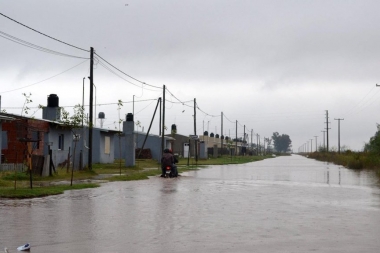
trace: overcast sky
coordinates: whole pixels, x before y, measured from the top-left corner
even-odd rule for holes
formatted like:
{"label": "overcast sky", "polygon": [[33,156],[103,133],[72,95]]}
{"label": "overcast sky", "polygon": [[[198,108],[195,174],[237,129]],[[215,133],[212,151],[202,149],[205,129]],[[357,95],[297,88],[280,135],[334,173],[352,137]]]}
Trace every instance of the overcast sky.
{"label": "overcast sky", "polygon": [[[119,114],[116,103],[120,98],[124,103],[119,116],[124,119],[126,114],[133,111],[132,100],[135,95],[135,121],[140,121],[144,131],[148,129],[158,97],[162,96],[162,87],[164,83],[170,92],[166,92],[166,126],[177,125],[178,133],[185,135],[194,134],[193,105],[194,97],[200,109],[196,113],[198,135],[205,131],[221,134],[221,111],[224,115],[223,135],[234,137],[238,120],[238,137],[243,137],[244,125],[248,133],[259,134],[261,138],[272,136],[273,132],[290,135],[295,153],[301,145],[312,139],[313,151],[317,135],[318,145],[323,145],[323,131],[326,127],[325,113],[328,109],[331,124],[329,132],[330,148],[338,145],[338,118],[341,118],[341,144],[355,150],[361,150],[363,146],[376,131],[376,124],[380,122],[380,87],[376,88],[376,83],[380,83],[380,1],[321,0],[317,1],[255,0],[243,1],[205,0],[179,1],[136,0],[80,1],[33,1],[0,1],[0,13],[47,35],[84,50],[74,48],[46,37],[0,15],[0,94],[2,98],[2,108],[11,113],[20,114],[25,100],[22,93],[31,93],[30,114],[42,118],[42,111],[35,108],[40,104],[46,106],[48,94],[58,94],[60,106],[70,111],[72,106],[82,103],[83,77],[88,77],[90,64],[88,51],[92,46],[97,54],[120,70],[136,79],[152,86],[145,85],[123,74],[97,57],[94,72],[94,83],[96,87],[96,113],[105,112],[104,128],[116,129]],[[9,40],[10,36],[61,53],[83,58],[68,57],[39,51]],[[89,80],[85,78],[85,104],[88,105]],[[151,131],[158,134],[158,115]]]}

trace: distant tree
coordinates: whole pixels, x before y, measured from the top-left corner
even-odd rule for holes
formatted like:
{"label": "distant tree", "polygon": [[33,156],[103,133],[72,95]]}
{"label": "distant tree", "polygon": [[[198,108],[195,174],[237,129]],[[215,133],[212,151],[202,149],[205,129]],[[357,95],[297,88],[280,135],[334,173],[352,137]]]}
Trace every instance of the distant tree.
{"label": "distant tree", "polygon": [[318,152],[326,152],[326,148],[321,145],[319,146],[318,147]]}
{"label": "distant tree", "polygon": [[280,135],[278,132],[274,132],[272,137],[273,143],[274,146],[277,152],[281,152],[284,153],[288,151],[290,151],[291,146],[291,142],[292,142],[289,136],[285,134]]}
{"label": "distant tree", "polygon": [[369,143],[366,143],[364,147],[364,151],[374,153],[380,153],[380,126],[378,123],[377,125],[377,131],[373,137],[371,137]]}

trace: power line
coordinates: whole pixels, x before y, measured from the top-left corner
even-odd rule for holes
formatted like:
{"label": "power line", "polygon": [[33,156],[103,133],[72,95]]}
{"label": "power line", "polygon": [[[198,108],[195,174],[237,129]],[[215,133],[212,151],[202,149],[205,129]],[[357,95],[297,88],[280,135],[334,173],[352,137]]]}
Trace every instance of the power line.
{"label": "power line", "polygon": [[71,70],[72,69],[84,63],[85,62],[87,62],[87,60],[86,60],[82,62],[69,69],[66,70],[60,73],[43,80],[26,86],[21,87],[16,89],[0,92],[0,94],[6,93],[22,89],[28,87],[44,82],[60,75]]}
{"label": "power line", "polygon": [[137,87],[141,88],[140,86],[122,77],[116,73],[106,65],[103,62],[99,61],[99,64],[106,69],[115,75],[127,82]]}
{"label": "power line", "polygon": [[[94,104],[94,106],[100,106],[113,105],[117,105],[120,103],[118,102],[114,102],[112,103]],[[135,103],[138,102],[157,101],[157,99],[156,99],[147,99],[143,100],[140,100],[134,101]],[[4,109],[22,109],[22,107],[1,107]],[[68,105],[66,106],[61,106],[59,107],[67,108],[71,108],[77,106],[75,105]],[[122,104],[133,103],[133,101],[121,101]],[[28,107],[31,109],[36,109],[40,107],[38,107]],[[84,107],[88,107],[90,105],[84,105]]]}
{"label": "power line", "polygon": [[[166,86],[166,90],[170,95],[171,93],[172,98],[173,97],[178,101],[180,101],[178,102],[184,105],[185,102],[184,102],[179,99],[171,92],[170,91]],[[193,101],[192,99],[191,102]]]}
{"label": "power line", "polygon": [[157,99],[154,100],[146,106],[140,110],[141,111],[136,112],[136,115],[147,108],[148,107],[155,101],[157,101]]}
{"label": "power line", "polygon": [[143,84],[149,86],[160,89],[163,89],[160,87],[148,84],[133,77],[124,72],[109,62],[103,58],[98,54],[95,52],[96,55],[105,62],[117,70],[130,78]]}
{"label": "power line", "polygon": [[220,117],[220,115],[212,115],[205,112],[199,108],[198,104],[196,104],[198,110],[205,114],[206,115],[212,117]]}
{"label": "power line", "polygon": [[223,115],[230,123],[236,123],[227,118],[227,117],[224,112]]}
{"label": "power line", "polygon": [[[99,60],[98,63],[104,68],[121,79],[139,88],[142,88],[146,90],[153,91],[158,91],[156,90],[155,90],[144,87],[144,84],[141,85],[143,86],[141,86],[130,81],[124,78],[118,74],[109,67],[106,64]],[[97,59],[96,56],[95,59]]]}
{"label": "power line", "polygon": [[88,52],[90,52],[90,50],[83,49],[81,48],[70,44],[62,41],[36,30],[24,24],[9,17],[2,13],[0,13],[0,15],[11,20],[12,21],[29,29],[42,35],[59,42],[72,47],[74,48]]}
{"label": "power line", "polygon": [[0,31],[0,37],[2,37],[16,43],[33,49],[41,51],[46,53],[50,53],[56,55],[64,56],[68,57],[84,59],[90,59],[88,58],[72,55],[67,54],[56,51],[42,47],[26,41],[13,36],[4,32]]}

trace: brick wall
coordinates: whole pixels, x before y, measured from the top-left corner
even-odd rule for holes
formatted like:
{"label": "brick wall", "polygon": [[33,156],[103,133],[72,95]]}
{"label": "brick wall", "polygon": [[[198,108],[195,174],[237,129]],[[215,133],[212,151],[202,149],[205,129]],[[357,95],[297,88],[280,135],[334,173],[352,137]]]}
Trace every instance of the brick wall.
{"label": "brick wall", "polygon": [[[33,150],[33,154],[38,155],[43,155],[44,145],[44,135],[48,132],[49,128],[49,123],[41,120],[35,119],[23,118],[8,122],[2,122],[2,130],[7,132],[8,140],[8,149],[2,149],[2,154],[4,154],[5,159],[5,163],[21,163],[27,158],[28,150],[28,145],[32,145],[31,146]],[[38,134],[36,133],[39,132],[39,142],[31,142],[31,143],[20,141],[20,139],[36,139]]]}

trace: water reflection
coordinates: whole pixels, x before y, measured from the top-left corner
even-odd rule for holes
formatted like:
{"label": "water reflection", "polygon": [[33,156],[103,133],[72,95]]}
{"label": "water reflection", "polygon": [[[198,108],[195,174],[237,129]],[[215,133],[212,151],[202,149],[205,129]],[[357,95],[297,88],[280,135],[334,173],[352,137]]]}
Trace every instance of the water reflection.
{"label": "water reflection", "polygon": [[296,156],[281,157],[243,165],[213,166],[197,171],[188,172],[175,179],[167,179],[156,177],[144,181],[108,183],[99,188],[65,192],[65,194],[38,199],[26,200],[0,200],[0,246],[12,249],[27,242],[31,243],[33,252],[217,252],[307,252],[311,251],[326,252],[377,252],[380,244],[377,238],[380,233],[380,192],[377,186],[377,180],[371,172],[355,172],[341,167]]}

